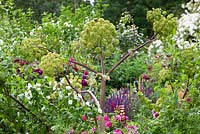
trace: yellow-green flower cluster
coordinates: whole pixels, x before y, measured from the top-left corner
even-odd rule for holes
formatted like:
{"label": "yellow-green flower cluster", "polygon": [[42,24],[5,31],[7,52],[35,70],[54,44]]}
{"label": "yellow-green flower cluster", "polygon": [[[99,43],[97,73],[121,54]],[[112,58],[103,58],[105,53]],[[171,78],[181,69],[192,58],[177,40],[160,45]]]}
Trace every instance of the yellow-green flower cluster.
{"label": "yellow-green flower cluster", "polygon": [[43,70],[44,74],[44,75],[52,77],[57,75],[63,72],[64,70],[64,65],[63,67],[64,62],[64,58],[62,57],[58,54],[49,52],[49,53],[41,58],[41,63],[40,61],[39,67]]}
{"label": "yellow-green flower cluster", "polygon": [[74,88],[81,89],[82,87],[81,83],[81,79],[77,76],[74,76],[71,72],[69,75],[69,79],[71,83]]}
{"label": "yellow-green flower cluster", "polygon": [[159,75],[161,80],[163,81],[170,80],[172,77],[172,71],[169,69],[167,69],[163,68],[163,69],[159,71]]}
{"label": "yellow-green flower cluster", "polygon": [[41,59],[41,57],[45,55],[46,53],[47,55],[47,50],[44,48],[46,48],[46,44],[41,41],[41,39],[37,38],[26,38],[28,39],[24,39],[22,42],[17,48],[20,56],[22,56],[22,58],[30,62],[37,61]]}
{"label": "yellow-green flower cluster", "polygon": [[95,19],[87,23],[84,27],[82,33],[81,31],[80,40],[81,48],[89,50],[89,52],[92,52],[96,54],[101,54],[99,53],[103,52],[103,55],[107,57],[111,55],[111,54],[114,50],[114,47],[119,44],[119,40],[115,37],[117,37],[117,32],[114,25],[107,20],[102,19],[104,18],[98,18],[100,19]]}
{"label": "yellow-green flower cluster", "polygon": [[167,37],[168,36],[176,33],[177,25],[177,18],[172,14],[167,15],[167,12],[165,11],[163,11],[159,8],[158,8],[147,12],[147,19],[148,21],[153,23],[153,29],[156,34],[158,34],[163,37]]}

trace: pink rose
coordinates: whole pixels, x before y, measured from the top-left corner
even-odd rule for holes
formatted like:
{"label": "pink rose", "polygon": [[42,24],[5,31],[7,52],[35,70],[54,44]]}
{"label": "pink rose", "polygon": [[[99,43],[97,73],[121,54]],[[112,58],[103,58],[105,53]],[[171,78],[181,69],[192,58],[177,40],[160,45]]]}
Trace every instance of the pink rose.
{"label": "pink rose", "polygon": [[105,115],[104,117],[104,121],[107,121],[105,122],[109,121],[109,119],[108,115]]}
{"label": "pink rose", "polygon": [[115,134],[122,134],[122,131],[117,129],[112,132]]}
{"label": "pink rose", "polygon": [[108,120],[105,124],[106,127],[111,128],[112,127],[112,123],[109,121]]}
{"label": "pink rose", "polygon": [[86,115],[82,115],[82,120],[85,121],[87,120],[87,116]]}

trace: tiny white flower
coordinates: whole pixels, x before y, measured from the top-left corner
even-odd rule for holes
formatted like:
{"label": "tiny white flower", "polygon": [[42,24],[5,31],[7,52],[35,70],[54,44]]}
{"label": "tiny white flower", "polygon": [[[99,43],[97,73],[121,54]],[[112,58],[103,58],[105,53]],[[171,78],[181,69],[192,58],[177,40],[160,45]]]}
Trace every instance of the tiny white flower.
{"label": "tiny white flower", "polygon": [[0,46],[4,44],[2,43],[4,43],[2,39],[0,39]]}
{"label": "tiny white flower", "polygon": [[86,104],[88,106],[92,106],[89,104],[91,103],[87,101]]}
{"label": "tiny white flower", "polygon": [[41,87],[41,84],[40,83],[36,83],[35,86],[40,87]]}
{"label": "tiny white flower", "polygon": [[100,108],[98,108],[98,111],[101,115],[102,113],[102,109]]}
{"label": "tiny white flower", "polygon": [[68,100],[68,104],[71,105],[72,105],[73,101],[72,100]]}
{"label": "tiny white flower", "polygon": [[56,127],[54,126],[52,126],[51,129],[52,130],[54,131]]}
{"label": "tiny white flower", "polygon": [[50,99],[50,96],[46,96],[47,99]]}
{"label": "tiny white flower", "polygon": [[27,87],[28,89],[29,90],[33,87],[29,82]]}
{"label": "tiny white flower", "polygon": [[43,111],[46,109],[44,105],[41,109]]}
{"label": "tiny white flower", "polygon": [[69,90],[71,89],[71,86],[66,86],[66,89]]}
{"label": "tiny white flower", "polygon": [[41,30],[42,28],[42,26],[40,26],[39,25],[38,30]]}

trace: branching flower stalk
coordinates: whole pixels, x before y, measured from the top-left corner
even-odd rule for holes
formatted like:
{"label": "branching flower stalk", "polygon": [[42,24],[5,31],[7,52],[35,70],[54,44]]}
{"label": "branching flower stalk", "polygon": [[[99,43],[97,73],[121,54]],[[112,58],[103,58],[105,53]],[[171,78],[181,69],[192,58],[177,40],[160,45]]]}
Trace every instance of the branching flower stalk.
{"label": "branching flower stalk", "polygon": [[[66,75],[63,75],[65,78],[68,84],[76,93],[81,95],[83,101],[86,102],[87,102],[87,101],[81,93],[87,93],[94,99],[96,104],[99,110],[99,107],[101,110],[100,105],[96,98],[92,92],[87,90],[85,91],[79,91],[77,88],[73,87],[73,86],[70,81]],[[95,123],[97,129],[98,127],[98,122],[97,124],[96,114],[94,114],[94,118],[93,116]],[[91,106],[90,109],[92,109]]]}
{"label": "branching flower stalk", "polygon": [[[100,106],[102,110],[102,114],[104,114],[105,101],[106,81],[107,80],[109,80],[109,75],[125,60],[134,53],[142,48],[146,45],[152,42],[155,38],[156,34],[144,43],[134,49],[130,49],[126,55],[120,59],[117,63],[113,65],[113,67],[106,72],[105,67],[104,60],[105,58],[110,56],[114,50],[114,46],[115,47],[119,44],[119,40],[117,38],[117,33],[114,25],[108,21],[101,18],[99,19],[95,19],[87,23],[84,28],[83,32],[81,32],[80,38],[79,42],[84,50],[96,55],[99,55],[100,58],[101,72],[99,73],[96,71],[81,63],[71,60],[70,62],[79,66],[81,66],[86,69],[94,73],[98,76],[98,75],[101,76],[100,100],[97,102],[100,102]],[[100,126],[97,128],[100,128],[100,132],[101,134],[105,133],[105,128],[103,116],[101,116],[100,121]],[[78,93],[80,93],[80,91],[72,86],[69,80],[66,75],[65,77],[69,85]],[[95,97],[93,96],[93,98],[97,98]]]}

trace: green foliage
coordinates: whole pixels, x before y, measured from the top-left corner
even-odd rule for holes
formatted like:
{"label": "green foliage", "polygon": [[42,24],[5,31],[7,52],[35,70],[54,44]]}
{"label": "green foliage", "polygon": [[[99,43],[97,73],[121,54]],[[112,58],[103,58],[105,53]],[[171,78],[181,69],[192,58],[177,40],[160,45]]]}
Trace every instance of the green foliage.
{"label": "green foliage", "polygon": [[173,14],[170,14],[168,16],[166,11],[163,11],[159,8],[155,9],[151,10],[153,11],[148,11],[147,14],[147,20],[152,23],[153,23],[153,29],[155,33],[160,35],[162,37],[166,37],[170,35],[175,34],[176,29],[177,25],[177,21],[176,16],[175,18]]}
{"label": "green foliage", "polygon": [[135,0],[112,0],[105,0],[101,3],[105,3],[109,4],[109,7],[106,9],[104,14],[106,19],[110,20],[112,23],[116,24],[119,22],[121,14],[124,12],[128,12],[133,16],[134,24],[146,35],[151,35],[152,33],[152,25],[150,25],[146,19],[147,10],[148,11],[153,9],[151,8],[160,8],[170,13],[172,13],[178,16],[182,13],[183,13],[184,9],[181,8],[182,4],[186,3],[186,1],[184,0],[169,1],[157,0],[139,0],[141,1]]}
{"label": "green foliage", "polygon": [[117,29],[119,41],[120,41],[119,46],[123,53],[127,52],[130,48],[138,47],[137,46],[141,44],[142,44],[142,42],[144,38],[142,33],[138,32],[138,27],[136,27],[136,24],[135,26],[132,16],[128,13],[126,12],[122,14],[120,21],[117,25]]}
{"label": "green foliage", "polygon": [[114,51],[114,47],[118,45],[120,40],[116,39],[117,33],[114,25],[108,21],[103,19],[104,18],[98,18],[100,19],[95,19],[87,23],[84,27],[82,33],[81,31],[80,40],[81,48],[84,49],[88,50],[89,52],[93,52],[100,55],[102,52],[105,57],[109,57],[112,53]]}
{"label": "green foliage", "polygon": [[[181,44],[179,38],[173,38],[176,27],[176,18],[159,9],[154,9],[148,13],[147,18],[153,23],[155,32],[163,37],[162,41],[156,40],[150,47],[155,46],[155,53],[149,50],[147,55],[146,46],[142,52],[137,51],[137,57],[133,56],[125,61],[109,76],[98,73],[102,69],[99,65],[99,60],[94,60],[102,51],[105,58],[105,72],[108,72],[112,65],[118,62],[123,55],[128,49],[137,47],[144,39],[143,35],[137,32],[137,28],[134,24],[131,15],[125,13],[118,25],[116,30],[114,25],[108,21],[101,18],[103,10],[101,10],[99,2],[95,7],[80,5],[72,7],[61,7],[60,17],[50,13],[44,13],[40,23],[31,20],[32,14],[31,10],[25,13],[20,9],[16,9],[11,0],[1,0],[0,3],[0,72],[0,133],[29,133],[33,134],[38,133],[53,133],[60,134],[72,132],[77,133],[93,133],[92,128],[99,126],[99,122],[95,120],[97,115],[102,114],[101,110],[91,96],[86,94],[86,90],[96,95],[99,100],[100,79],[107,77],[112,78],[107,82],[106,96],[112,91],[117,92],[115,88],[126,87],[130,87],[130,94],[137,100],[135,104],[133,114],[127,123],[129,125],[137,126],[139,133],[143,134],[154,133],[184,133],[193,134],[199,132],[200,84],[200,68],[199,37],[198,24],[192,23],[193,29],[182,28],[184,35],[184,41],[188,41],[189,44]],[[129,128],[123,126],[123,121],[115,121],[115,114],[108,114],[114,126],[105,129],[110,133],[116,129],[121,129],[125,134]],[[143,15],[149,8],[144,8],[140,4],[150,2],[150,8],[152,6],[154,2],[161,3],[166,2],[150,1],[138,1],[136,2],[140,3],[130,7],[134,10],[139,10]],[[21,64],[15,61],[17,56],[31,62]],[[43,70],[44,75],[35,72],[34,69]],[[123,1],[116,1],[118,4],[129,4]],[[78,61],[85,64],[78,68]],[[66,64],[65,59],[74,56]],[[160,45],[162,45],[162,51],[157,51]],[[88,84],[86,86],[82,84],[83,80]],[[28,1],[24,1],[24,5],[27,6]],[[123,111],[123,107],[116,113]],[[183,35],[180,29],[179,36]],[[117,12],[118,8],[112,6]],[[81,118],[83,114],[87,119]],[[42,5],[39,1],[33,1],[35,2]],[[194,31],[194,37],[190,37]],[[186,45],[183,47],[178,47],[181,45]],[[82,93],[77,93],[78,89]],[[44,2],[48,4],[49,0]],[[125,91],[123,95],[127,95]],[[128,1],[131,3],[135,1]]]}
{"label": "green foliage", "polygon": [[45,75],[50,76],[51,76],[51,77],[59,74],[63,72],[64,70],[64,58],[62,58],[62,56],[58,54],[49,52],[49,53],[41,58],[41,63],[40,61],[39,67],[43,70]]}
{"label": "green foliage", "polygon": [[40,60],[42,56],[46,55],[48,51],[46,49],[46,44],[44,43],[42,43],[41,39],[33,38],[26,38],[28,39],[24,39],[20,45],[18,47],[18,55],[22,57],[24,59],[30,62],[32,62],[36,60],[38,61]]}

